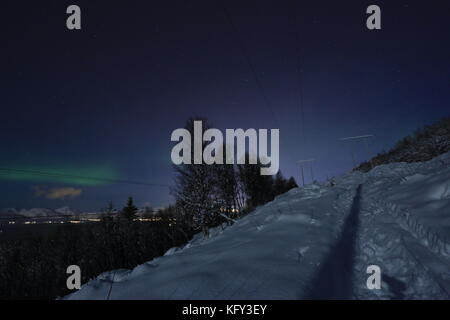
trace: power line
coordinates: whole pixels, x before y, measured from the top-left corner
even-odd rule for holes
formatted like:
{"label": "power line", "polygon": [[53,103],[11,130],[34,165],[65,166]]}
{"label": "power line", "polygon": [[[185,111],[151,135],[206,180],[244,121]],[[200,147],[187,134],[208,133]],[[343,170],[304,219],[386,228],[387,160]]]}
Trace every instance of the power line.
{"label": "power line", "polygon": [[301,126],[301,135],[305,147],[306,144],[305,125],[304,116],[304,111],[303,88],[303,84],[301,72],[302,61],[301,58],[300,35],[298,23],[299,18],[298,20],[296,1],[294,0],[292,1],[293,7],[293,12],[294,20],[293,24],[295,31],[295,36],[297,53],[296,55],[297,59],[297,63],[296,67],[298,82],[298,87],[297,108],[300,116]]}
{"label": "power line", "polygon": [[79,179],[95,181],[100,181],[114,183],[128,184],[149,186],[156,187],[170,187],[170,185],[165,184],[153,183],[149,183],[140,181],[126,180],[112,179],[96,177],[83,176],[66,174],[51,172],[31,170],[16,169],[6,168],[0,168],[0,174],[10,173],[29,174],[43,176],[67,178]]}
{"label": "power line", "polygon": [[352,140],[366,138],[374,137],[374,135],[370,134],[369,135],[365,135],[355,136],[340,138],[341,141]]}
{"label": "power line", "polygon": [[[251,71],[258,89],[263,99],[263,101],[266,107],[270,112],[279,129],[281,129],[280,123],[276,115],[271,106],[271,105],[260,80],[257,73],[244,44],[242,40],[239,36],[239,31],[234,23],[231,15],[227,8],[223,2],[221,2],[223,11],[225,15],[227,21],[230,25],[233,30],[236,41]],[[288,152],[289,155],[293,162],[295,160],[292,154]],[[222,0],[218,0],[219,3]]]}
{"label": "power line", "polygon": [[303,186],[305,186],[304,172],[303,165],[305,163],[310,163],[311,165],[310,164],[311,178],[313,184],[314,182],[314,174],[312,164],[315,160],[313,157],[312,159],[308,159],[298,160],[297,162],[300,166],[301,171],[301,175]]}
{"label": "power line", "polygon": [[239,35],[239,31],[234,23],[230,13],[222,2],[222,8],[224,12],[226,20],[230,25],[235,35],[236,41],[241,51],[244,56],[253,76],[258,89],[262,96],[265,105],[270,112],[278,127],[280,127],[280,124],[277,118],[275,113],[271,107],[266,94],[257,74],[256,70],[244,45]]}
{"label": "power line", "polygon": [[[368,138],[372,138],[375,136],[372,134],[367,134],[365,135],[353,136],[341,138],[338,140],[343,141],[352,141],[364,139],[366,147],[366,150],[369,156],[370,151],[369,149]],[[353,149],[353,147],[351,150],[351,154],[354,168],[356,165],[355,157]],[[369,159],[371,169],[373,169],[373,162],[371,158]]]}

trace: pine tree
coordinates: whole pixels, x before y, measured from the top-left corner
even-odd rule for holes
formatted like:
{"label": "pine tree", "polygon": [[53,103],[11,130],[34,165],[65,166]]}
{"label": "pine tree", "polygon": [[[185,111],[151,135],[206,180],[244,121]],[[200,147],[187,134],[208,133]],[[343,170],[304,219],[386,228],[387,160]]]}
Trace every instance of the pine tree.
{"label": "pine tree", "polygon": [[291,176],[289,180],[287,181],[286,188],[286,192],[294,188],[297,188],[298,186],[294,178],[294,177]]}
{"label": "pine tree", "polygon": [[286,192],[287,190],[287,182],[285,178],[283,176],[280,170],[276,175],[274,181],[273,186],[273,190],[274,196],[277,196]]}
{"label": "pine tree", "polygon": [[128,220],[128,221],[132,221],[136,218],[138,210],[138,208],[134,206],[133,202],[133,198],[130,196],[127,201],[127,205],[122,209],[121,213],[122,217]]}
{"label": "pine tree", "polygon": [[111,222],[113,219],[113,212],[114,210],[112,201],[110,201],[107,206],[107,207],[102,210],[101,217],[102,222]]}

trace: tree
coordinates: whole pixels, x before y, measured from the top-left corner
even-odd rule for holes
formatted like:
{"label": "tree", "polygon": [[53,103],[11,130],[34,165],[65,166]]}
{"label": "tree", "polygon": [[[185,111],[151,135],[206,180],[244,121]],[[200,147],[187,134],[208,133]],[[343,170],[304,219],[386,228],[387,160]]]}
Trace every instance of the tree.
{"label": "tree", "polygon": [[144,209],[144,211],[142,215],[143,218],[150,218],[154,217],[155,213],[154,209],[150,206],[146,206]]}
{"label": "tree", "polygon": [[[220,202],[218,198],[217,187],[214,171],[216,165],[208,165],[203,163],[201,164],[181,164],[174,167],[177,174],[176,179],[176,185],[172,192],[175,196],[177,205],[182,210],[185,221],[190,223],[194,229],[201,229],[206,237],[209,233],[208,228],[212,223],[214,216],[220,212]],[[194,136],[193,132],[194,125],[194,121],[201,120],[203,124],[204,131],[211,127],[208,123],[206,119],[201,119],[197,117],[188,120],[185,127],[191,134],[191,140]],[[193,150],[190,158],[193,159]],[[194,145],[192,139],[190,144]]]}
{"label": "tree", "polygon": [[238,172],[241,183],[246,195],[246,206],[253,208],[266,203],[273,200],[273,180],[272,176],[262,175],[260,174],[260,170],[262,166],[259,162],[256,164],[249,164],[248,158],[249,156],[247,152],[246,157],[247,159],[246,164],[238,165]]}
{"label": "tree", "polygon": [[290,177],[287,181],[282,175],[281,171],[279,171],[276,176],[274,180],[273,186],[273,190],[274,196],[278,196],[279,195],[287,192],[293,188],[299,187],[293,177]]}
{"label": "tree", "polygon": [[112,201],[110,201],[107,206],[107,207],[103,209],[101,214],[101,218],[103,222],[110,221],[111,221],[113,217],[112,216],[114,209]]}
{"label": "tree", "polygon": [[277,196],[286,192],[287,182],[285,178],[283,176],[280,170],[276,175],[274,180],[273,187],[273,192],[274,196]]}
{"label": "tree", "polygon": [[132,221],[136,218],[138,210],[138,208],[134,206],[133,202],[133,198],[130,196],[127,201],[127,205],[122,209],[121,213],[122,217],[128,220],[128,221]]}
{"label": "tree", "polygon": [[298,188],[298,186],[294,178],[294,177],[291,176],[287,182],[286,188],[286,192],[294,188]]}
{"label": "tree", "polygon": [[239,190],[237,173],[233,164],[222,164],[214,166],[214,172],[217,189],[217,198],[220,204],[220,209],[221,215],[216,218],[217,222],[222,222],[225,216],[227,224],[230,225],[233,219],[237,217],[238,213],[242,208],[242,204],[239,200]]}

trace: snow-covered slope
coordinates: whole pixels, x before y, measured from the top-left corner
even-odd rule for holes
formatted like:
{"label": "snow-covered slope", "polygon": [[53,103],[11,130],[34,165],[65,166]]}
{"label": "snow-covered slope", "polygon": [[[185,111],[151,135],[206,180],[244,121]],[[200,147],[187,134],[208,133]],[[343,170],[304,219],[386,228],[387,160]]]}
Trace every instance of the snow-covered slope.
{"label": "snow-covered slope", "polygon": [[[263,206],[224,230],[216,228],[208,240],[198,235],[183,248],[173,248],[164,255],[130,270],[116,270],[100,275],[66,298],[71,299],[310,299],[318,298],[333,299],[450,299],[450,152],[425,163],[396,163],[377,167],[368,173],[355,172],[339,177],[334,187],[327,183],[294,189]],[[366,285],[368,276],[366,272],[368,265],[377,265],[381,268],[382,280],[381,290],[369,290]]]}

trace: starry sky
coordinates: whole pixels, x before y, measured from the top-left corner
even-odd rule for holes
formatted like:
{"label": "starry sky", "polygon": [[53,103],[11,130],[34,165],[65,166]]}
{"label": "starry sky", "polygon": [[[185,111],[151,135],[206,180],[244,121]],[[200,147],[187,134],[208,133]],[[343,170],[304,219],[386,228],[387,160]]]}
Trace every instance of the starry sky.
{"label": "starry sky", "polygon": [[[122,206],[128,195],[133,195],[138,205],[164,206],[174,201],[168,189],[173,184],[174,172],[170,157],[172,131],[183,126],[189,117],[206,116],[215,128],[280,128],[280,168],[284,175],[300,179],[297,160],[315,158],[313,169],[316,179],[322,180],[345,172],[352,168],[352,149],[358,162],[392,147],[398,139],[450,113],[450,4],[446,1],[300,1],[288,0],[96,1],[65,0],[6,1],[0,3],[1,16],[0,131],[0,208],[60,207],[65,205],[81,210],[99,210],[112,200],[115,206]],[[382,12],[382,30],[371,31],[366,28],[366,7],[371,4],[380,5]],[[71,3],[80,6],[82,14],[82,30],[71,31],[66,28],[66,9]],[[368,151],[361,142],[340,142],[339,138],[373,133]]]}

